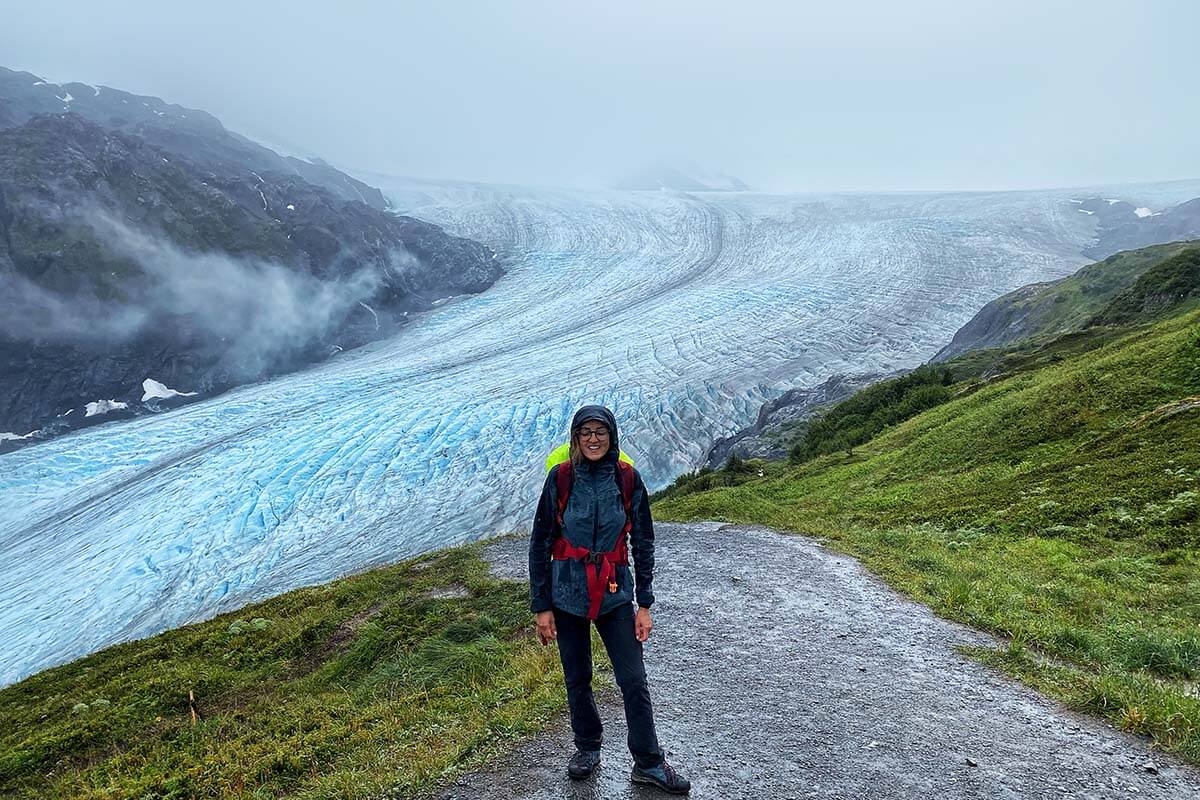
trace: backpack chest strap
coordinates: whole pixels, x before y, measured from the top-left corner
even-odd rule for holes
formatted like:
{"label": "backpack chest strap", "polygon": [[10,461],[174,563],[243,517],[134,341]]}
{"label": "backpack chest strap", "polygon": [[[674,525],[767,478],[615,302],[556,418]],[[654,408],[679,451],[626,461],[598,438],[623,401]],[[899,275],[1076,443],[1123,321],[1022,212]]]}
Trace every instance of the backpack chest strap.
{"label": "backpack chest strap", "polygon": [[627,566],[629,562],[626,542],[628,523],[618,539],[617,545],[613,550],[604,552],[594,552],[582,547],[575,546],[563,535],[554,540],[551,553],[552,558],[560,560],[573,559],[583,562],[586,573],[589,602],[588,619],[597,619],[605,588],[610,592],[617,592],[616,566],[621,565]]}

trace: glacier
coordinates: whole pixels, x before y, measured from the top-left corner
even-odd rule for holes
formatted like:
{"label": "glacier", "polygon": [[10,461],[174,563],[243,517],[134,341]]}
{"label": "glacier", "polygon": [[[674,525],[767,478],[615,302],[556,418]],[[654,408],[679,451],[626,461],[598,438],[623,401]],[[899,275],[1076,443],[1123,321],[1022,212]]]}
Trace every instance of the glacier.
{"label": "glacier", "polygon": [[[1065,191],[864,195],[769,195],[753,193],[587,192],[373,177],[398,209],[504,252],[509,271],[483,294],[454,297],[419,315],[396,337],[344,352],[309,370],[237,389],[166,413],[98,426],[0,456],[0,630],[5,630],[0,686],[107,646],[203,619],[297,587],[326,581],[437,548],[529,526],[547,451],[565,439],[568,420],[580,403],[603,402],[617,413],[624,444],[652,490],[698,464],[709,445],[753,420],[761,403],[791,388],[815,385],[835,373],[912,368],[933,355],[986,301],[1024,284],[1067,275],[1089,260],[1080,254],[1095,239],[1095,221],[1077,213]],[[1104,194],[1156,209],[1200,195],[1200,182],[1104,189]]]}

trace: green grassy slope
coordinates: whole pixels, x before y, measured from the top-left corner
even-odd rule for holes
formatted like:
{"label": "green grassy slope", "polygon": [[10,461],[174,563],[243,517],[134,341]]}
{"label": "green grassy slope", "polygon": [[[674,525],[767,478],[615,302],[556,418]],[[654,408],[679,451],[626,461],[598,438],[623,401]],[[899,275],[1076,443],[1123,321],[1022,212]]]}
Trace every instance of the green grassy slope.
{"label": "green grassy slope", "polygon": [[1090,323],[1101,325],[1125,325],[1152,319],[1193,298],[1200,296],[1200,246],[1185,249],[1168,258],[1161,260],[1145,271],[1135,282],[1115,296]]}
{"label": "green grassy slope", "polygon": [[1086,266],[1069,276],[1048,285],[1046,289],[1026,301],[1026,311],[1041,322],[1034,334],[1055,334],[1081,329],[1118,294],[1135,282],[1150,268],[1181,253],[1200,253],[1200,245],[1193,242],[1177,242],[1117,253],[1101,261]]}
{"label": "green grassy slope", "polygon": [[[408,796],[480,761],[518,736],[537,730],[563,702],[556,650],[534,643],[525,584],[491,579],[474,546],[451,549],[321,586],[297,590],[221,617],[108,649],[0,689],[0,795],[24,798],[299,798]],[[193,725],[189,692],[201,716]]]}
{"label": "green grassy slope", "polygon": [[1184,253],[1200,254],[1200,243],[1185,241],[1153,246],[1117,253],[1103,260],[1083,267],[1071,275],[1057,280],[1025,286],[991,301],[955,335],[949,350],[954,353],[985,347],[1002,347],[1022,340],[1050,338],[1082,329],[1093,322],[1112,300],[1138,281],[1146,272],[1162,262]]}
{"label": "green grassy slope", "polygon": [[655,504],[656,519],[712,519],[761,523],[826,537],[832,545],[853,555],[893,585],[948,617],[1011,637],[1014,644],[1005,651],[977,653],[1074,706],[1104,714],[1129,729],[1152,734],[1160,745],[1200,763],[1200,532],[1200,311],[1194,306],[1160,323],[1067,341],[1050,360],[1026,359],[1015,374],[986,382],[977,378],[953,386],[960,396],[893,426],[853,451],[824,455],[801,464],[760,464],[766,475],[743,469],[743,483],[698,493],[676,493]]}

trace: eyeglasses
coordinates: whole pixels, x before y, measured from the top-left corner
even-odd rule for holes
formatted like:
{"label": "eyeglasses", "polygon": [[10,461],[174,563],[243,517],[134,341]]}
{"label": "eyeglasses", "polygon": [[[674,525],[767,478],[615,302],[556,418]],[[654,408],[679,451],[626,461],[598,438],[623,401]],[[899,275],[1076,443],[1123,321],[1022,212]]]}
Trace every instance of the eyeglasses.
{"label": "eyeglasses", "polygon": [[608,439],[610,433],[605,429],[580,429],[579,433],[580,439],[594,438],[598,440]]}

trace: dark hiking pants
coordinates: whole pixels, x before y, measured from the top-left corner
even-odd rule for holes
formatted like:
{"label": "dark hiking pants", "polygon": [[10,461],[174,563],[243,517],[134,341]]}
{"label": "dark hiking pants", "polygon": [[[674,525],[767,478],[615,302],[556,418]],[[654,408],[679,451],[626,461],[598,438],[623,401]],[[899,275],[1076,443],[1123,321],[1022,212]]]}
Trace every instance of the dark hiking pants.
{"label": "dark hiking pants", "polygon": [[[643,644],[636,639],[634,619],[635,611],[633,603],[626,603],[597,617],[595,623],[612,663],[617,683],[623,695],[628,734],[628,747],[637,764],[645,768],[656,766],[664,759],[657,740],[643,659]],[[593,675],[590,624],[589,619],[554,608],[553,612],[557,631],[557,640],[563,669],[575,745],[582,750],[600,750],[602,738],[602,726],[591,685]]]}

